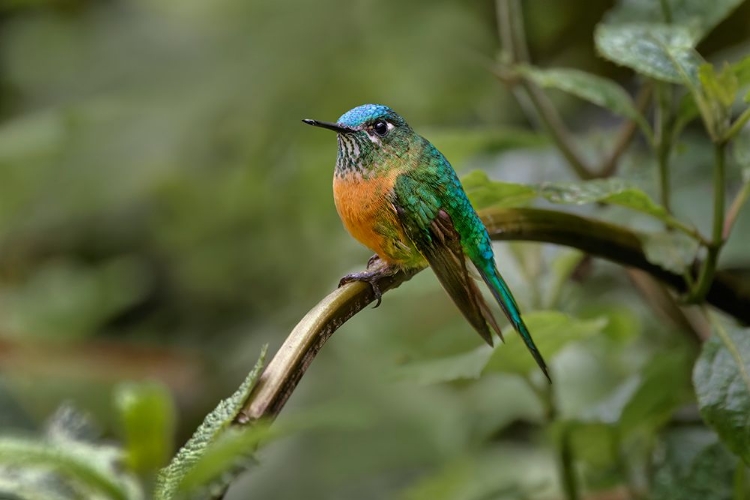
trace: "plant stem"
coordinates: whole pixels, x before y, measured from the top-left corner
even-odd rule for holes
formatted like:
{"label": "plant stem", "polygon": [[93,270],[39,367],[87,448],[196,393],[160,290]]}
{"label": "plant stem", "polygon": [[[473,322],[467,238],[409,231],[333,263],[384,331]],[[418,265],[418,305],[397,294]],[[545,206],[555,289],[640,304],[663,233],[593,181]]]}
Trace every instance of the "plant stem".
{"label": "plant stem", "polygon": [[498,28],[502,49],[506,52],[508,60],[512,62],[529,62],[529,53],[526,41],[523,14],[518,0],[497,0],[496,5],[496,12]]}
{"label": "plant stem", "polygon": [[723,245],[725,192],[725,157],[726,143],[719,142],[714,145],[715,155],[714,176],[713,180],[714,190],[712,240],[707,249],[707,255],[695,286],[689,297],[691,301],[702,301],[710,287],[713,280],[720,251]]}
{"label": "plant stem", "polygon": [[691,237],[702,244],[707,246],[710,245],[710,241],[705,238],[698,230],[682,222],[678,219],[672,216],[668,216],[663,220],[666,226],[673,229],[678,230]]}
{"label": "plant stem", "polygon": [[737,135],[744,126],[750,119],[750,107],[741,114],[729,128],[725,133],[723,137],[724,141],[728,141],[732,139],[736,135]]}
{"label": "plant stem", "polygon": [[507,61],[516,61],[517,57],[515,53],[512,20],[510,0],[497,0],[496,5],[496,11],[498,30],[498,34],[500,38],[501,47],[504,57]]}
{"label": "plant stem", "polygon": [[733,500],[745,500],[745,481],[746,465],[742,460],[738,460],[737,463],[734,478],[734,493]]}
{"label": "plant stem", "polygon": [[539,117],[542,124],[553,140],[563,156],[579,178],[585,180],[589,180],[597,177],[590,168],[584,161],[581,154],[574,145],[571,135],[569,131],[560,117],[556,109],[544,92],[534,83],[524,79],[521,84]]}
{"label": "plant stem", "polygon": [[655,123],[655,140],[659,177],[660,200],[667,212],[671,213],[670,179],[669,172],[669,158],[671,151],[670,118],[671,98],[672,94],[671,89],[666,83],[659,83],[656,90],[657,96],[655,104],[655,113],[654,117]]}
{"label": "plant stem", "polygon": [[727,240],[731,233],[732,229],[740,210],[750,195],[750,181],[744,183],[742,187],[733,200],[727,212],[724,224],[723,233],[723,239]]}
{"label": "plant stem", "polygon": [[667,0],[660,0],[660,4],[662,12],[662,15],[664,19],[664,23],[671,24],[672,20],[672,17],[671,8]]}
{"label": "plant stem", "polygon": [[509,13],[509,17],[512,28],[511,32],[513,36],[513,42],[515,50],[515,62],[526,63],[530,61],[529,51],[525,32],[525,26],[522,8],[519,0],[509,0],[509,4],[510,8]]}
{"label": "plant stem", "polygon": [[578,482],[575,467],[571,437],[571,425],[565,423],[562,428],[559,446],[559,459],[561,471],[561,477],[566,500],[579,500],[579,493]]}

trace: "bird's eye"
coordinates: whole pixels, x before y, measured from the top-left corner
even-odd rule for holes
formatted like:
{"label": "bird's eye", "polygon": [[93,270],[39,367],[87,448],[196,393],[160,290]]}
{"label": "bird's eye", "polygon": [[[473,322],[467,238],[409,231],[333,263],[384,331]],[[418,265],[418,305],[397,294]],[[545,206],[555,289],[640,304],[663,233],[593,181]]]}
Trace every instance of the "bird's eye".
{"label": "bird's eye", "polygon": [[388,125],[386,121],[382,120],[377,120],[373,125],[373,129],[377,135],[381,136],[381,137],[385,136],[388,132]]}

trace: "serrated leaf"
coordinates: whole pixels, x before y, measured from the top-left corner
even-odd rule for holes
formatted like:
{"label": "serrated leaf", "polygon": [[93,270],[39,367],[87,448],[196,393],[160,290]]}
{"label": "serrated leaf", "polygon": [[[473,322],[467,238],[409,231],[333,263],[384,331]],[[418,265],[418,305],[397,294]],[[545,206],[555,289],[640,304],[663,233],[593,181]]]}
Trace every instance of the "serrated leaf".
{"label": "serrated leaf", "polygon": [[[557,311],[534,311],[524,315],[524,320],[539,350],[548,362],[554,355],[568,344],[591,336],[600,333],[607,324],[607,318],[602,317],[586,320],[581,320]],[[505,343],[496,346],[485,368],[485,372],[501,372],[525,374],[538,367],[518,334],[505,328]]]}
{"label": "serrated leaf", "polygon": [[265,444],[278,438],[310,429],[318,429],[329,428],[337,430],[371,428],[373,424],[370,413],[345,405],[323,405],[314,409],[298,413],[279,422],[264,420],[255,422],[250,426],[231,426],[214,442],[209,446],[176,488],[176,498],[215,498],[219,492],[225,491],[235,478],[255,462],[253,455],[261,443]]}
{"label": "serrated leaf", "polygon": [[566,68],[544,69],[525,66],[518,69],[521,73],[532,80],[540,86],[547,88],[554,88],[571,94],[577,97],[609,110],[615,114],[635,120],[646,133],[650,134],[650,128],[641,113],[637,110],[631,97],[619,84],[606,78],[579,70]]}
{"label": "serrated leaf", "polygon": [[737,461],[716,438],[715,434],[702,427],[673,429],[663,439],[656,451],[653,469],[652,491],[650,497],[654,500],[730,500],[734,498],[732,488],[734,473]]}
{"label": "serrated leaf", "polygon": [[239,429],[230,428],[208,447],[205,452],[196,462],[188,474],[183,477],[175,491],[175,497],[180,498],[185,496],[192,497],[202,496],[200,492],[213,489],[221,489],[227,486],[236,475],[246,469],[248,464],[253,462],[252,454],[262,440],[268,440],[271,434],[269,423],[259,423],[252,426]]}
{"label": "serrated leaf", "polygon": [[525,206],[537,196],[537,192],[534,187],[520,184],[502,182],[490,180],[485,172],[477,170],[470,173],[462,178],[462,184],[469,198],[476,210],[479,210],[490,207],[514,207]]}
{"label": "serrated leaf", "polygon": [[57,476],[64,481],[79,485],[79,492],[87,496],[96,495],[103,495],[107,498],[119,500],[130,500],[134,498],[143,498],[142,494],[134,497],[130,487],[122,482],[122,478],[109,465],[114,455],[112,449],[99,449],[95,446],[79,446],[45,442],[41,440],[9,437],[2,437],[0,441],[0,464],[12,465],[17,467],[50,469]]}
{"label": "serrated leaf", "polygon": [[614,25],[606,24],[598,26],[595,32],[595,40],[597,49],[602,56],[618,64],[629,67],[639,73],[662,81],[697,86],[698,67],[704,62],[694,48],[698,40],[694,31],[682,26],[662,24],[620,24]]}
{"label": "serrated leaf", "polygon": [[[681,25],[696,33],[696,37],[699,41],[718,24],[732,13],[734,9],[741,4],[743,0],[717,0],[710,2],[703,0],[666,0],[662,1],[646,0],[619,0],[616,6],[607,13],[604,20],[609,24],[640,23],[652,23],[656,21],[662,21],[677,25]],[[664,19],[663,3],[668,7],[670,19]]]}
{"label": "serrated leaf", "polygon": [[[95,440],[99,435],[89,417],[68,405],[63,405],[55,413],[47,424],[43,438],[8,436],[0,437],[0,483],[16,482],[33,493],[52,484],[54,489],[70,499],[71,493],[77,498],[105,498],[129,500],[138,500],[145,497],[139,482],[124,466],[124,454],[122,449],[108,443],[102,443]],[[23,472],[14,475],[8,471],[19,469]],[[3,466],[8,466],[9,470],[3,470]]]}
{"label": "serrated leaf", "polygon": [[701,353],[694,367],[693,380],[702,417],[718,434],[727,447],[741,458],[746,464],[750,464],[750,329],[742,329],[731,327],[725,330],[719,325],[710,339],[704,343]]}
{"label": "serrated leaf", "polygon": [[661,206],[655,203],[646,193],[622,179],[611,178],[574,183],[570,182],[551,183],[543,185],[540,191],[541,196],[553,203],[579,205],[598,202],[619,205],[663,219],[668,216],[667,211]]}
{"label": "serrated leaf", "polygon": [[255,366],[232,396],[220,402],[214,410],[206,416],[203,422],[190,439],[178,452],[167,467],[163,468],[158,474],[154,497],[159,500],[167,500],[173,498],[180,484],[193,467],[201,458],[211,444],[215,442],[228,429],[248,398],[263,368],[267,349],[267,344],[262,349],[258,360]]}
{"label": "serrated leaf", "polygon": [[639,233],[638,236],[640,240],[645,254],[648,261],[665,269],[681,275],[693,263],[700,245],[695,239],[689,237],[683,233],[671,232],[658,232],[656,233]]}
{"label": "serrated leaf", "polygon": [[153,382],[135,383],[121,384],[115,391],[115,404],[120,414],[126,446],[127,461],[131,469],[142,474],[150,474],[155,473],[168,462],[172,452],[175,421],[175,410],[169,393],[164,386]]}
{"label": "serrated leaf", "polygon": [[452,356],[406,364],[398,368],[395,374],[398,378],[425,385],[460,380],[475,379],[479,378],[493,351],[486,344],[467,352]]}

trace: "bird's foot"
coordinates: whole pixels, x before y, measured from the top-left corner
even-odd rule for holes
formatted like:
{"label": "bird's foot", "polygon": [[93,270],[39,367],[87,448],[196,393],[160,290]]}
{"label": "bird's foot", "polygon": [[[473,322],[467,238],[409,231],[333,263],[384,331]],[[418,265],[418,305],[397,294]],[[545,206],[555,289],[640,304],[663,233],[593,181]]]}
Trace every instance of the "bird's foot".
{"label": "bird's foot", "polygon": [[[367,282],[372,288],[376,301],[375,309],[382,303],[382,292],[377,282],[382,278],[393,275],[399,270],[382,262],[377,255],[369,258],[367,271],[349,274],[341,278],[338,286],[340,287],[348,283],[361,281],[362,282]],[[371,269],[377,262],[379,265]]]}
{"label": "bird's foot", "polygon": [[379,256],[375,254],[369,258],[367,264],[367,269],[369,269],[372,267],[377,264],[380,265],[381,260]]}

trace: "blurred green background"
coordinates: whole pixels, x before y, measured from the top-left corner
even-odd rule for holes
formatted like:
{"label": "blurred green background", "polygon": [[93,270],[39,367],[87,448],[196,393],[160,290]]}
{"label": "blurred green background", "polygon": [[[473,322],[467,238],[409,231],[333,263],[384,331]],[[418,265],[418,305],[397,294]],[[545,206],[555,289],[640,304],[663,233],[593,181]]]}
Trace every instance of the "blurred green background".
{"label": "blurred green background", "polygon": [[[493,178],[525,183],[574,179],[548,141],[529,124],[514,99],[486,68],[499,49],[494,2],[485,0],[353,1],[129,0],[0,0],[0,423],[7,429],[37,429],[63,400],[93,413],[106,435],[118,436],[112,405],[112,386],[123,380],[157,379],[170,388],[178,408],[176,445],[183,442],[217,401],[232,392],[252,365],[263,342],[274,352],[295,323],[347,273],[363,267],[370,254],[345,233],[334,210],[330,189],[336,150],[334,136],[302,125],[302,117],[332,121],[355,105],[371,102],[390,105],[444,152],[461,175],[480,167]],[[423,273],[387,297],[378,311],[366,310],[338,332],[316,360],[282,415],[282,419],[321,415],[330,423],[273,443],[260,454],[260,463],[235,489],[233,498],[436,498],[456,484],[472,483],[481,492],[459,498],[496,498],[514,478],[538,491],[557,490],[554,457],[535,433],[543,409],[519,379],[493,374],[470,384],[434,385],[398,375],[403,364],[468,350],[481,344],[430,273]],[[607,316],[607,334],[568,347],[552,363],[562,414],[577,417],[660,356],[673,356],[680,367],[696,347],[646,306],[620,268],[595,261],[578,280],[564,284],[557,308],[583,318]],[[608,76],[633,89],[634,75],[595,56],[592,38],[594,26],[615,2],[529,0],[523,3],[532,57],[537,65],[574,67]],[[499,266],[525,310],[542,309],[546,290],[570,252],[548,246],[505,244],[498,246]],[[704,229],[710,224],[710,144],[697,132],[677,146],[673,204],[678,215]],[[592,159],[609,144],[617,121],[602,111],[554,92],[552,96]],[[750,47],[750,8],[745,4],[698,47],[708,59],[746,53]],[[724,267],[749,267],[750,217],[745,209],[721,262]],[[650,160],[637,140],[620,173],[653,192],[656,181]],[[592,463],[604,466],[588,484],[606,486],[612,464],[594,452]],[[623,213],[613,209],[602,215],[623,221]],[[674,385],[689,387],[688,370],[685,375]]]}

